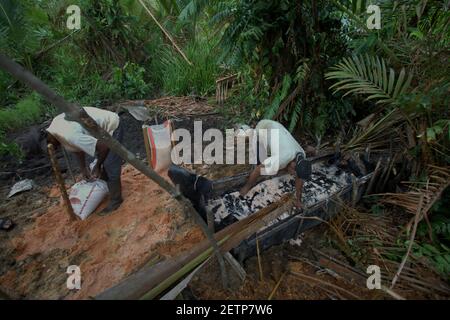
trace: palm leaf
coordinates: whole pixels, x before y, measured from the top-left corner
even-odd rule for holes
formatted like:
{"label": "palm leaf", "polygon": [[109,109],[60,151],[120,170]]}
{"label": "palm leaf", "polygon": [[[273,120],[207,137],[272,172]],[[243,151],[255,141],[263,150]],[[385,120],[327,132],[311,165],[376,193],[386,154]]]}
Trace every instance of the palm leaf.
{"label": "palm leaf", "polygon": [[400,150],[405,147],[402,142],[403,136],[402,129],[401,129],[406,121],[405,117],[399,109],[395,108],[386,114],[380,117],[377,117],[370,122],[367,127],[357,129],[351,139],[343,146],[343,150],[364,151],[369,145],[373,153],[374,152],[383,152],[390,149],[396,150]]}
{"label": "palm leaf", "polygon": [[421,217],[426,216],[428,212],[440,197],[446,188],[450,186],[450,167],[443,167],[429,166],[428,175],[428,181],[422,184],[418,184],[413,182],[408,182],[409,190],[404,193],[390,193],[384,194],[384,198],[381,200],[383,203],[390,204],[402,207],[409,213],[414,214],[419,206],[420,197],[423,196],[423,207],[420,213]]}
{"label": "palm leaf", "polygon": [[378,57],[371,57],[367,55],[357,55],[350,58],[345,58],[339,63],[330,69],[332,70],[326,74],[326,78],[330,80],[338,80],[338,82],[332,85],[329,89],[334,89],[334,93],[341,91],[345,92],[344,96],[351,94],[358,94],[367,96],[366,100],[375,100],[377,104],[390,104],[399,105],[399,99],[404,93],[408,91],[412,79],[411,75],[407,76],[405,69],[402,69],[397,78],[395,71],[391,68],[387,69],[384,59]]}

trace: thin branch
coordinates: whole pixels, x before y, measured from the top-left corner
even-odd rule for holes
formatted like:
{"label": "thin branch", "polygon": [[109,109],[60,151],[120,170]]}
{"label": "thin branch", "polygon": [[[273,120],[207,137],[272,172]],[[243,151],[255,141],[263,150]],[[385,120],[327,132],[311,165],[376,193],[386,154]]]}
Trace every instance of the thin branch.
{"label": "thin branch", "polygon": [[421,195],[415,218],[413,229],[411,234],[408,248],[406,253],[392,281],[390,288],[391,289],[394,287],[403,269],[411,251],[415,237],[417,229],[418,223],[419,223],[423,207],[423,195]]}
{"label": "thin branch", "polygon": [[150,16],[153,20],[176,49],[184,59],[189,65],[193,66],[192,62],[189,61],[189,60],[184,53],[178,46],[174,40],[171,36],[159,22],[153,14],[144,3],[142,0],[139,0],[140,3]]}
{"label": "thin branch", "polygon": [[361,300],[361,298],[352,293],[347,290],[343,288],[314,277],[309,276],[304,274],[292,271],[290,273],[295,276],[301,278],[318,282],[325,285],[333,288],[340,291],[344,292],[353,298],[357,300]]}

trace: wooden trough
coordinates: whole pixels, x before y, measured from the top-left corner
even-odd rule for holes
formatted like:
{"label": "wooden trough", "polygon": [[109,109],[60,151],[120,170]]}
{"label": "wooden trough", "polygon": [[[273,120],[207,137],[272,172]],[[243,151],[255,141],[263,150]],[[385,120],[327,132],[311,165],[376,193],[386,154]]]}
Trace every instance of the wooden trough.
{"label": "wooden trough", "polygon": [[[357,178],[351,172],[339,169],[335,164],[327,165],[328,155],[312,159],[313,163],[313,173],[312,180],[305,183],[303,194],[304,211],[300,211],[291,206],[288,210],[272,221],[267,222],[263,227],[256,230],[252,236],[244,240],[237,246],[231,250],[232,254],[241,262],[250,257],[256,255],[257,249],[257,238],[260,251],[275,245],[280,244],[287,240],[295,238],[303,232],[319,224],[324,220],[329,220],[339,209],[339,203],[344,202],[357,203],[366,189],[366,185],[371,179],[372,173]],[[262,177],[259,182],[259,186],[266,184],[270,185],[275,190],[275,194],[267,191],[261,196],[264,187],[248,194],[244,199],[238,196],[238,191],[246,181],[249,173],[213,181],[213,191],[207,206],[215,217],[216,226],[219,230],[231,224],[260,210],[266,205],[273,203],[285,195],[295,193],[294,178],[286,174],[280,174],[275,177]],[[260,196],[265,202],[259,201],[259,205],[252,205]],[[220,217],[225,211],[226,217]],[[246,211],[242,216],[242,211]],[[250,206],[246,205],[251,202]]]}

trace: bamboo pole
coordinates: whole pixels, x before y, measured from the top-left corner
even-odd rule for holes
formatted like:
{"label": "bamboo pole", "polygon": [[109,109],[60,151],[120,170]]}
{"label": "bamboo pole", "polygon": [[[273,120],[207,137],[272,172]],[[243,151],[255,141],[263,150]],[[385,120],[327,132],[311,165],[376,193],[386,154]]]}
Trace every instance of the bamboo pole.
{"label": "bamboo pole", "polygon": [[396,283],[399,278],[402,271],[406,263],[412,249],[414,242],[416,234],[418,224],[420,221],[421,215],[423,212],[423,204],[424,196],[422,195],[421,194],[416,214],[414,218],[414,223],[412,232],[409,240],[409,244],[405,255],[404,256],[392,281],[389,289],[393,289]]}
{"label": "bamboo pole", "polygon": [[54,146],[52,144],[48,144],[47,149],[48,147],[48,152],[52,165],[53,170],[55,177],[55,179],[59,187],[64,204],[66,208],[66,210],[71,220],[73,221],[77,220],[76,216],[70,203],[70,201],[65,188],[65,183],[60,171],[59,166],[56,159],[55,154]]}
{"label": "bamboo pole", "polygon": [[357,179],[355,175],[353,174],[351,174],[352,184],[352,206],[355,206],[358,200],[358,192],[359,194]]}
{"label": "bamboo pole", "polygon": [[325,281],[315,277],[309,276],[305,274],[297,272],[291,271],[290,270],[290,274],[296,277],[300,278],[305,281],[305,280],[309,280],[320,283],[327,286],[345,293],[355,300],[360,300],[362,299],[351,292],[341,287]]}
{"label": "bamboo pole", "polygon": [[139,0],[140,3],[150,16],[152,19],[157,25],[172,44],[184,59],[189,65],[193,66],[193,65],[189,60],[184,53],[178,46],[174,40],[171,36],[159,22],[153,14],[144,3],[142,0]]}
{"label": "bamboo pole", "polygon": [[[191,271],[203,262],[212,254],[213,248],[209,247],[208,249],[203,252],[191,261],[182,267],[180,270],[173,274],[146,293],[139,300],[149,300],[154,298],[162,292],[168,288],[175,282],[182,277]],[[227,240],[227,237],[219,242],[220,244]]]}
{"label": "bamboo pole", "polygon": [[270,294],[268,298],[268,300],[272,300],[272,299],[279,287],[287,272],[284,272],[281,276],[279,280],[276,284],[274,288]]}

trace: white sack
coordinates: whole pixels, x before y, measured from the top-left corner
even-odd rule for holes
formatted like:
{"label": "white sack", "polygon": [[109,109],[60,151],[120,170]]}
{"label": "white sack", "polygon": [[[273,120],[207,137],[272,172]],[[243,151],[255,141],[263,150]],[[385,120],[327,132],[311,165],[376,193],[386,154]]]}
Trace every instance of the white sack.
{"label": "white sack", "polygon": [[99,179],[94,181],[90,182],[83,180],[73,185],[70,190],[69,199],[75,214],[84,220],[96,209],[108,193],[108,187],[106,182]]}
{"label": "white sack", "polygon": [[171,142],[172,127],[170,121],[167,121],[160,125],[143,126],[144,133],[148,144],[149,155],[151,159],[150,164],[156,172],[160,172],[166,170],[170,165],[172,163],[171,156],[172,143]]}

